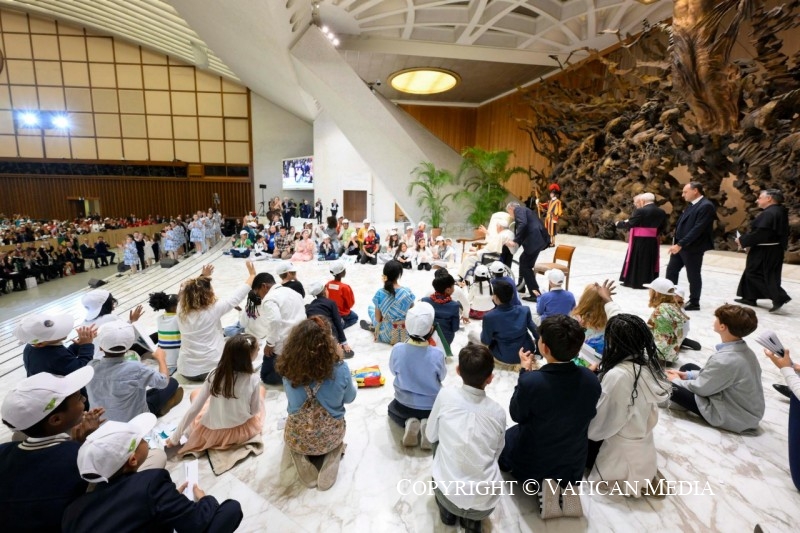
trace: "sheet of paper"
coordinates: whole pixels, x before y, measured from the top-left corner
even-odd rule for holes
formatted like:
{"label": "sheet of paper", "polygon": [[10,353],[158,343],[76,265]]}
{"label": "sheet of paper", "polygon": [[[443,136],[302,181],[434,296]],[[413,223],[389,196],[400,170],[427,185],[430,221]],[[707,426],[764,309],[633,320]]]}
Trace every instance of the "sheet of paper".
{"label": "sheet of paper", "polygon": [[194,486],[197,484],[199,475],[198,470],[198,460],[196,459],[184,463],[185,480],[187,485],[184,491],[184,495],[191,500],[195,501],[193,490]]}
{"label": "sheet of paper", "polygon": [[783,356],[784,352],[784,347],[773,330],[763,330],[753,339],[760,345],[779,356]]}

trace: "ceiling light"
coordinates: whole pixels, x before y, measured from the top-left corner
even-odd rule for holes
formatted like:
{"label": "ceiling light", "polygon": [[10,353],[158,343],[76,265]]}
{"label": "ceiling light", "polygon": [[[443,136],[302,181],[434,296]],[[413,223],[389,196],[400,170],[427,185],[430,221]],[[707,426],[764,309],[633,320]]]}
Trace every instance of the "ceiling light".
{"label": "ceiling light", "polygon": [[54,115],[51,120],[53,128],[58,129],[68,129],[70,125],[67,116],[63,115]]}
{"label": "ceiling light", "polygon": [[455,87],[460,81],[459,75],[454,72],[435,68],[415,68],[400,71],[391,75],[389,80],[392,87],[399,91],[412,94],[435,94],[447,91]]}
{"label": "ceiling light", "polygon": [[635,0],[638,2],[645,5],[649,5],[657,2],[659,0]]}
{"label": "ceiling light", "polygon": [[332,44],[335,46],[339,46],[340,42],[338,38],[334,38],[333,40],[332,38]]}
{"label": "ceiling light", "polygon": [[19,121],[23,127],[34,127],[38,126],[39,122],[39,116],[35,113],[29,112],[19,113]]}
{"label": "ceiling light", "polygon": [[330,31],[328,27],[326,26],[322,26],[321,31],[325,34],[327,35],[329,32]]}

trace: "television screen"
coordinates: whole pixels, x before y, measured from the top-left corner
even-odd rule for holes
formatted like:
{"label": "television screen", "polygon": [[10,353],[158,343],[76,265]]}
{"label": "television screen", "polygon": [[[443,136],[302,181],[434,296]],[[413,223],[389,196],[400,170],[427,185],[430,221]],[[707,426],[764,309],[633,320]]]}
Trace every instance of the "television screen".
{"label": "television screen", "polygon": [[313,172],[313,156],[306,156],[282,160],[282,184],[284,190],[312,190],[314,187]]}

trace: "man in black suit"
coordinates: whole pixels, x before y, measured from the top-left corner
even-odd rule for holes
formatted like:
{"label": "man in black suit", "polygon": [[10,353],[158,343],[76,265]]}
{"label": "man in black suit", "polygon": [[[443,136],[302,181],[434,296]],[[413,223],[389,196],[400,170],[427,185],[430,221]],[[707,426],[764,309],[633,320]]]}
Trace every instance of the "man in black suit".
{"label": "man in black suit", "polygon": [[620,276],[620,280],[624,286],[636,289],[642,289],[644,284],[650,283],[659,276],[660,268],[659,262],[660,238],[665,229],[667,217],[666,213],[654,203],[655,197],[652,193],[643,193],[634,197],[634,204],[636,208],[629,219],[617,223],[617,229],[630,229],[626,259]]}
{"label": "man in black suit", "polygon": [[537,302],[536,292],[539,288],[533,270],[538,254],[549,246],[550,242],[549,236],[540,220],[529,208],[522,206],[517,202],[510,202],[506,208],[507,213],[515,218],[515,232],[514,243],[522,247],[522,252],[519,258],[519,271],[531,296],[522,299],[531,302]]}
{"label": "man in black suit", "polygon": [[690,203],[679,218],[676,226],[672,245],[669,250],[670,258],[667,268],[666,276],[673,284],[677,284],[680,271],[685,266],[690,290],[689,299],[684,309],[688,311],[700,309],[699,303],[702,287],[701,268],[705,251],[713,249],[713,238],[712,233],[715,216],[715,208],[711,201],[704,197],[702,185],[698,182],[690,182],[684,186],[682,193],[684,200]]}

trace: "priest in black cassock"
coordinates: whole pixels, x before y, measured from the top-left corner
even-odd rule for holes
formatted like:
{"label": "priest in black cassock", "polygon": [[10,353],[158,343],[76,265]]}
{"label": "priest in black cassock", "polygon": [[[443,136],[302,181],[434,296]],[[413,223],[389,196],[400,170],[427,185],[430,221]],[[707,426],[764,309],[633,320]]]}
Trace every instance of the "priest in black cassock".
{"label": "priest in black cassock", "polygon": [[783,205],[783,195],[778,189],[766,189],[760,193],[756,203],[763,211],[752,222],[750,232],[735,239],[740,248],[749,248],[745,269],[738,285],[736,302],[755,307],[758,299],[771,299],[773,305],[769,312],[775,312],[791,299],[781,286],[781,276],[784,254],[788,246],[789,231],[788,212]]}
{"label": "priest in black cassock", "polygon": [[661,235],[664,231],[667,219],[667,215],[661,208],[654,204],[655,196],[651,193],[643,193],[634,197],[634,204],[636,208],[629,219],[617,223],[617,229],[630,229],[628,248],[620,279],[624,286],[636,289],[644,289],[643,284],[651,282],[659,276],[660,249]]}

